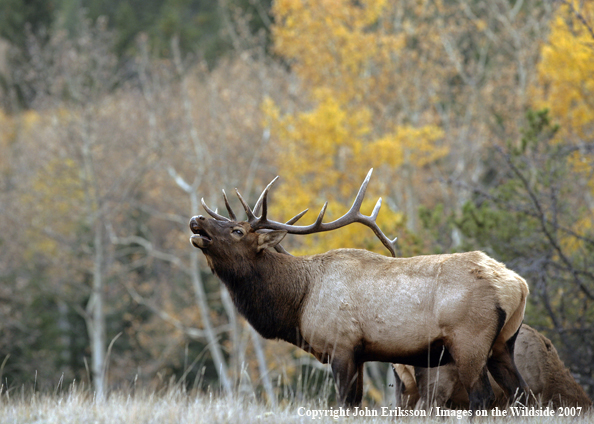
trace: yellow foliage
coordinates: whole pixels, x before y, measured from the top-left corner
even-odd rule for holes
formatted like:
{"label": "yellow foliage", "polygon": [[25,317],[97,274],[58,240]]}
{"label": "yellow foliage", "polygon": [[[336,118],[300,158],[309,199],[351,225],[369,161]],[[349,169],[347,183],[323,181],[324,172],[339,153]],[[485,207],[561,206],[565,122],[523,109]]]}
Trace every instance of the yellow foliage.
{"label": "yellow foliage", "polygon": [[[583,249],[588,246],[583,240],[577,237],[570,236],[566,236],[561,239],[561,246],[565,252],[576,252]],[[577,234],[592,234],[594,227],[594,221],[591,215],[586,214],[573,224],[573,229],[577,230]]]}
{"label": "yellow foliage", "polygon": [[[566,4],[559,8],[558,12],[551,25],[551,32],[548,43],[542,47],[542,58],[538,68],[540,90],[536,105],[549,108],[553,117],[561,119],[561,127],[562,135],[574,135],[580,137],[585,137],[591,133],[594,125],[594,38],[584,24]],[[574,1],[574,6],[590,23],[594,23],[594,3]]]}
{"label": "yellow foliage", "polygon": [[369,163],[377,162],[378,158],[383,158],[384,163],[395,169],[405,161],[421,167],[437,160],[447,154],[447,148],[441,146],[437,146],[436,142],[444,136],[443,130],[436,126],[425,126],[420,128],[416,128],[411,126],[400,126],[395,129],[393,133],[388,134],[377,140],[366,145],[362,155],[368,156]]}
{"label": "yellow foliage", "polygon": [[[560,6],[551,24],[551,31],[548,43],[541,47],[541,60],[538,66],[538,83],[534,95],[535,108],[548,108],[554,119],[561,126],[556,140],[562,140],[568,144],[578,146],[584,142],[591,141],[594,128],[594,35],[591,31],[594,26],[594,3],[573,0],[571,3]],[[594,193],[594,156],[585,154],[578,149],[568,158],[572,168]],[[588,215],[574,224],[580,234],[593,228],[592,216]],[[563,242],[568,249],[573,250],[580,248],[581,242],[569,238]]]}
{"label": "yellow foliage", "polygon": [[[278,158],[284,180],[292,182],[290,187],[277,190],[271,209],[273,216],[287,220],[306,208],[312,209],[308,224],[314,220],[325,201],[330,201],[325,221],[337,219],[348,210],[369,168],[385,165],[394,169],[398,168],[407,156],[409,160],[423,165],[446,154],[445,148],[435,148],[435,142],[444,136],[438,127],[429,126],[418,129],[409,126],[397,127],[394,132],[378,139],[368,141],[372,131],[371,114],[365,108],[348,113],[334,98],[326,97],[314,110],[294,115],[282,115],[270,100],[264,101],[264,110],[268,119],[267,123],[278,136],[281,149]],[[316,253],[342,247],[358,247],[385,253],[385,249],[370,230],[357,225],[344,228],[331,234],[305,238],[302,250],[298,248],[297,253]],[[377,222],[386,234],[392,234],[403,225],[403,216],[384,205]],[[362,209],[363,213],[370,214],[380,193],[386,195],[387,189],[376,176],[369,188]]]}
{"label": "yellow foliage", "polygon": [[12,143],[16,136],[16,128],[13,118],[3,113],[3,112],[0,108],[0,173],[3,175],[9,172],[10,164],[10,156],[8,152],[9,145]]}
{"label": "yellow foliage", "polygon": [[404,36],[387,30],[390,24],[389,19],[381,19],[389,4],[384,0],[364,0],[356,3],[348,0],[279,0],[273,6],[272,11],[277,23],[272,30],[274,41],[275,51],[291,61],[294,71],[309,84],[314,87],[329,87],[341,103],[356,98],[361,98],[376,90],[382,79],[394,77],[390,73],[393,68],[384,65],[393,61],[394,55],[404,46]]}
{"label": "yellow foliage", "polygon": [[34,128],[41,120],[41,118],[38,112],[34,110],[27,110],[22,114],[21,118],[22,124],[24,128],[22,128],[26,131],[28,131]]}
{"label": "yellow foliage", "polygon": [[[290,62],[294,71],[308,88],[307,94],[314,106],[307,110],[283,114],[271,99],[263,101],[265,124],[278,141],[277,163],[284,179],[291,182],[291,187],[275,194],[272,211],[275,215],[288,219],[305,208],[320,209],[325,201],[329,201],[326,222],[335,219],[348,210],[368,170],[373,167],[383,169],[384,179],[375,176],[366,196],[365,213],[370,213],[379,194],[388,195],[390,180],[402,164],[421,167],[444,156],[448,151],[437,144],[443,137],[443,131],[435,126],[398,125],[385,112],[393,103],[393,91],[399,64],[399,54],[405,44],[405,33],[394,29],[392,15],[397,13],[395,4],[382,0],[364,0],[357,2],[346,0],[278,0],[271,9],[276,21],[273,32],[275,50]],[[306,238],[305,252],[318,252],[340,247],[362,247],[386,251],[370,230],[353,225],[324,236]],[[404,222],[402,215],[384,205],[378,222],[388,235]],[[382,124],[376,123],[378,115],[382,115]]]}
{"label": "yellow foliage", "polygon": [[[54,258],[59,257],[61,248],[56,239],[72,239],[82,223],[77,220],[84,205],[84,193],[79,166],[73,158],[60,155],[50,157],[40,155],[37,169],[29,180],[20,182],[27,188],[22,193],[20,200],[31,216],[31,221],[25,230],[26,237],[36,241],[29,245],[28,255],[44,254]],[[17,140],[21,149],[37,151],[43,143],[46,152],[52,150],[45,148],[53,143],[54,138],[53,129],[67,124],[72,119],[72,113],[63,108],[42,113],[32,110],[26,111],[9,119],[10,124],[8,132],[3,124],[8,119],[0,113],[0,147],[4,148],[12,139]]]}
{"label": "yellow foliage", "polygon": [[30,232],[31,239],[35,239],[37,243],[32,243],[30,254],[44,253],[51,257],[59,257],[59,245],[51,235],[56,235],[67,239],[76,233],[77,227],[83,223],[71,218],[78,215],[77,211],[85,199],[78,167],[74,161],[66,158],[53,160],[37,173],[32,182],[31,187],[32,191],[23,196],[22,202],[29,205],[35,212],[33,221],[26,231]]}

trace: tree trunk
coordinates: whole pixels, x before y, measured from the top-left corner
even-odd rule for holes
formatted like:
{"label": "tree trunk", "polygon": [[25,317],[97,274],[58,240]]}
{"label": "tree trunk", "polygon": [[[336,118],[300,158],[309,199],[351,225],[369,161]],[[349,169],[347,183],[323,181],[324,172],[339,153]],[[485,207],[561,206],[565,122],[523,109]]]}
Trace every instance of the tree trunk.
{"label": "tree trunk", "polygon": [[103,399],[105,391],[104,376],[103,371],[105,360],[105,322],[103,288],[103,251],[102,228],[98,221],[95,226],[95,230],[94,245],[95,243],[92,299],[93,306],[92,311],[91,334],[90,332],[91,344],[92,368],[93,380],[97,399]]}
{"label": "tree trunk", "polygon": [[105,393],[104,376],[103,370],[105,358],[105,324],[104,301],[104,260],[103,223],[101,212],[99,193],[93,162],[91,147],[92,143],[88,121],[83,123],[81,152],[82,152],[84,175],[83,179],[85,196],[87,205],[87,215],[90,226],[93,230],[93,268],[92,291],[86,310],[85,318],[91,345],[91,368],[96,398],[103,399]]}
{"label": "tree trunk", "polygon": [[257,332],[251,325],[249,325],[252,341],[257,358],[260,376],[263,385],[269,401],[269,405],[274,409],[276,406],[276,397],[274,393],[273,387],[269,377],[266,359],[259,334]]}
{"label": "tree trunk", "polygon": [[[209,309],[203,284],[200,274],[198,263],[198,252],[193,252],[191,256],[191,274],[192,284],[196,297],[197,304],[200,311],[202,323],[208,340],[208,347],[217,370],[220,381],[226,394],[231,396],[232,392],[232,386],[228,376],[228,371],[226,362],[221,350],[219,343],[211,323],[209,313]],[[198,199],[195,189],[190,193],[192,208],[194,211],[198,209]]]}

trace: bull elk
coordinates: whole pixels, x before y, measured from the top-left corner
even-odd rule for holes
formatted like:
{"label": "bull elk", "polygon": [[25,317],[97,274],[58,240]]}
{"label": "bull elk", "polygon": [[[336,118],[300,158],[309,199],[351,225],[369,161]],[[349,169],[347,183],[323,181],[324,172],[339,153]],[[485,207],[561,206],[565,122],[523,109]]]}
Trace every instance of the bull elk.
{"label": "bull elk", "polygon": [[[593,404],[583,389],[574,379],[559,357],[557,352],[550,340],[530,326],[523,324],[518,335],[515,345],[514,359],[518,369],[523,378],[532,397],[544,406],[549,405],[553,407],[572,406],[590,408]],[[417,406],[426,406],[430,403],[443,407],[448,407],[466,409],[469,404],[469,398],[459,380],[456,369],[450,364],[435,369],[417,368],[400,364],[393,364],[397,383],[397,405],[407,408],[413,408]],[[491,383],[498,401],[504,403],[504,397],[501,388],[491,379]]]}
{"label": "bull elk", "polygon": [[514,342],[523,318],[528,287],[524,279],[481,252],[421,256],[408,258],[389,257],[360,249],[339,249],[320,254],[296,257],[286,253],[279,244],[287,234],[310,234],[333,230],[357,222],[369,226],[395,257],[395,242],[386,237],[375,222],[381,206],[381,197],[370,216],[361,215],[360,209],[371,175],[370,169],[350,209],[343,217],[328,223],[323,222],[327,202],[313,224],[305,226],[294,225],[307,209],[286,223],[272,221],[267,218],[267,194],[276,177],[263,191],[253,210],[235,190],[247,215],[247,221],[238,221],[223,190],[223,195],[229,218],[212,211],[202,200],[202,205],[211,217],[195,216],[190,219],[191,244],[202,251],[211,270],[226,286],[238,310],[264,338],[284,340],[311,353],[322,363],[330,363],[341,404],[347,406],[360,405],[363,393],[363,364],[367,361],[381,361],[431,367],[450,362],[454,364],[469,395],[471,408],[478,409],[490,403],[494,397],[488,377],[487,368],[510,396],[525,385],[513,362]]}

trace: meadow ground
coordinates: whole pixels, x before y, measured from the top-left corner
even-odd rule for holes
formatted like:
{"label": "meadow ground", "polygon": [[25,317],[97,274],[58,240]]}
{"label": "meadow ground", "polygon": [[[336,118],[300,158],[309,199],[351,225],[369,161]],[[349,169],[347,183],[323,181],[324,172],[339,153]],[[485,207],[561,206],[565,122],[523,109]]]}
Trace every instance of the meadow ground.
{"label": "meadow ground", "polygon": [[[133,424],[140,423],[234,423],[242,424],[255,423],[332,423],[336,422],[359,423],[380,423],[393,422],[416,423],[509,423],[520,424],[543,423],[575,423],[594,424],[594,413],[571,410],[548,410],[544,408],[517,410],[526,414],[553,412],[554,416],[521,416],[493,417],[491,411],[488,417],[476,417],[472,420],[463,416],[463,411],[454,412],[431,410],[427,417],[393,416],[397,411],[391,408],[382,409],[378,408],[365,410],[373,416],[353,417],[353,411],[338,410],[335,406],[319,406],[320,402],[292,402],[285,404],[279,399],[280,406],[271,408],[253,399],[228,398],[205,394],[190,394],[173,389],[160,393],[111,392],[103,402],[96,399],[88,392],[74,390],[61,394],[27,394],[16,391],[9,393],[4,392],[0,397],[0,423],[54,423],[58,424],[111,423]],[[400,411],[400,415],[414,413],[414,411]],[[570,416],[560,417],[559,412],[566,412]],[[443,416],[444,412],[458,414],[453,416]]]}

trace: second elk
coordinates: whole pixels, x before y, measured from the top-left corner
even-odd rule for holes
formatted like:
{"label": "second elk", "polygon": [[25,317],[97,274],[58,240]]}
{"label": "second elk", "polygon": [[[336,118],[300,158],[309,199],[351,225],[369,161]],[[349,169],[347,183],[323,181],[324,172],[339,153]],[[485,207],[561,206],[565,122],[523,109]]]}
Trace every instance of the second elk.
{"label": "second elk", "polygon": [[[526,384],[529,391],[529,402],[543,407],[550,406],[554,408],[563,407],[581,407],[587,410],[593,405],[586,393],[564,365],[551,341],[533,328],[523,323],[515,344],[514,357],[516,365]],[[469,398],[459,380],[455,367],[451,364],[432,369],[399,364],[393,364],[396,380],[396,405],[406,408],[425,408],[431,405],[461,409],[466,409],[469,405]],[[506,406],[507,401],[501,389],[491,377],[491,382],[499,407]]]}
{"label": "second elk", "polygon": [[267,214],[267,195],[272,183],[268,185],[252,210],[237,192],[247,215],[247,220],[238,221],[224,194],[229,219],[202,204],[211,217],[195,216],[190,220],[191,244],[201,250],[214,274],[225,284],[238,310],[264,338],[284,340],[309,352],[323,363],[330,363],[341,404],[348,407],[360,405],[363,393],[363,364],[367,361],[379,361],[432,367],[451,362],[458,371],[461,383],[469,395],[470,408],[477,409],[490,405],[494,396],[488,377],[487,369],[509,396],[525,386],[515,366],[513,356],[514,343],[523,318],[528,289],[525,280],[482,252],[477,252],[397,258],[357,249],[338,249],[315,255],[294,257],[286,253],[279,244],[287,234],[310,234],[332,230],[358,222],[371,228],[394,256],[394,243],[385,236],[375,222],[381,205],[380,198],[370,216],[361,215],[360,209],[371,175],[371,170],[364,181],[351,208],[343,217],[328,223],[323,222],[326,204],[313,224],[305,226],[294,225],[306,210],[285,224],[269,220]]}

